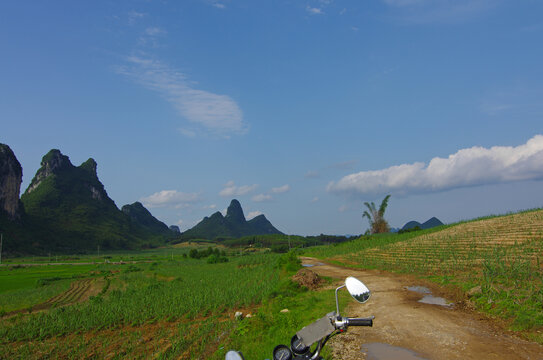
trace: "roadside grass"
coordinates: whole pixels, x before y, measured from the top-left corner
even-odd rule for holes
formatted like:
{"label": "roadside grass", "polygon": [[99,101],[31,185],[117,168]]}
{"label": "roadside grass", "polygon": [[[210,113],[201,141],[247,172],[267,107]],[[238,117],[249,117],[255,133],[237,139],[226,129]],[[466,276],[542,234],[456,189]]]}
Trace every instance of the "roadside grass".
{"label": "roadside grass", "polygon": [[[85,303],[56,308],[42,313],[18,315],[0,320],[0,353],[8,358],[19,359],[62,358],[72,359],[91,358],[223,359],[226,351],[234,348],[243,351],[250,359],[270,358],[275,344],[289,344],[291,336],[304,326],[335,309],[334,291],[310,292],[294,283],[290,278],[301,266],[295,253],[280,255],[268,253],[231,258],[228,263],[207,264],[205,260],[185,259],[181,261],[168,261],[110,266],[102,265],[96,267],[95,272],[111,269],[102,281],[105,290]],[[238,309],[255,317],[236,320],[233,315]],[[340,298],[343,307],[349,298],[343,294]],[[289,308],[289,313],[280,313],[283,308]]]}
{"label": "roadside grass", "polygon": [[377,269],[414,274],[428,278],[442,285],[447,285],[459,288],[466,294],[471,291],[470,301],[475,305],[477,309],[507,322],[511,330],[520,331],[533,340],[543,343],[543,261],[543,210],[532,210],[504,216],[493,216],[470,222],[462,222],[452,226],[441,227],[432,231],[409,233],[400,235],[394,234],[366,237],[348,243],[306,250],[305,255],[325,259],[334,264],[371,269]]}

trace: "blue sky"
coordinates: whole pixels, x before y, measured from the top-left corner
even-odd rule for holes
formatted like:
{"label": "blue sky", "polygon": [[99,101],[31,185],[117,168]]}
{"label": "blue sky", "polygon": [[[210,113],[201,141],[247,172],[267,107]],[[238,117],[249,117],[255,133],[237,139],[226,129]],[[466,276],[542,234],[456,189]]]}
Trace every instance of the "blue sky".
{"label": "blue sky", "polygon": [[207,0],[143,1],[4,1],[0,3],[0,141],[12,147],[24,169],[22,192],[27,187],[46,151],[57,147],[77,165],[92,156],[97,162],[99,177],[117,206],[140,201],[159,219],[184,230],[216,211],[224,211],[233,197],[239,199],[248,218],[263,212],[280,231],[301,234],[360,234],[369,226],[362,216],[364,200],[378,202],[387,194],[392,194],[386,216],[392,226],[400,227],[409,220],[425,221],[433,215],[446,222],[543,206],[543,3],[536,0],[379,0],[357,1],[328,0],[284,1]]}

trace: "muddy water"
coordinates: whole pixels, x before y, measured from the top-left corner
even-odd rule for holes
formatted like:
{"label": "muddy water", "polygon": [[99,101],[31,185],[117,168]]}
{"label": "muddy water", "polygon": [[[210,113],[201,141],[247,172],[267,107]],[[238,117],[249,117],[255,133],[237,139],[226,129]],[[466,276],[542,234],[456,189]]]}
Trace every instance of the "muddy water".
{"label": "muddy water", "polygon": [[415,360],[426,359],[411,350],[383,343],[370,343],[362,345],[362,351],[366,356],[366,360]]}
{"label": "muddy water", "polygon": [[318,262],[317,263],[311,264],[302,264],[303,267],[309,267],[320,266],[324,265],[324,263]]}
{"label": "muddy water", "polygon": [[441,297],[437,297],[432,295],[431,290],[426,287],[422,286],[407,286],[407,290],[419,293],[424,295],[418,302],[427,304],[436,305],[447,307],[451,307],[455,304]]}

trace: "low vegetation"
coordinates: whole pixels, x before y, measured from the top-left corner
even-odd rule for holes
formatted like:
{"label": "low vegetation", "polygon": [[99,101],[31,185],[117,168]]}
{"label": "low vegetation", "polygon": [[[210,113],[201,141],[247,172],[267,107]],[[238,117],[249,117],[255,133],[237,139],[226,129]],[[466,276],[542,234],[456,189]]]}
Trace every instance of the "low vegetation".
{"label": "low vegetation", "polygon": [[[220,243],[204,242],[181,243],[170,247],[130,252],[109,252],[105,254],[9,259],[10,266],[0,267],[0,350],[4,357],[18,359],[52,358],[190,358],[223,359],[227,349],[242,350],[248,359],[270,358],[273,347],[279,343],[288,343],[295,331],[334,309],[334,290],[309,291],[290,280],[301,265],[297,256],[301,253],[347,266],[410,273],[462,290],[479,310],[508,321],[511,329],[518,330],[535,341],[543,342],[539,331],[543,328],[543,270],[541,248],[543,241],[543,210],[532,211],[399,234],[381,234],[367,235],[351,241],[322,235],[316,242],[330,241],[331,245],[307,247],[308,238],[278,235],[252,236],[234,240],[223,239]],[[274,239],[300,249],[280,254],[269,251]],[[79,264],[29,266],[24,264],[64,262]],[[243,320],[233,317],[236,310],[244,313]],[[349,299],[340,294],[340,301],[345,303]]]}
{"label": "low vegetation", "polygon": [[352,267],[372,268],[420,275],[428,277],[440,283],[455,286],[470,294],[471,300],[479,310],[508,321],[512,329],[524,331],[529,337],[543,343],[543,338],[540,331],[543,327],[543,256],[541,251],[543,244],[543,209],[504,216],[492,217],[471,222],[400,234],[383,234],[363,237],[358,240],[330,247],[322,247],[307,250],[307,254]]}

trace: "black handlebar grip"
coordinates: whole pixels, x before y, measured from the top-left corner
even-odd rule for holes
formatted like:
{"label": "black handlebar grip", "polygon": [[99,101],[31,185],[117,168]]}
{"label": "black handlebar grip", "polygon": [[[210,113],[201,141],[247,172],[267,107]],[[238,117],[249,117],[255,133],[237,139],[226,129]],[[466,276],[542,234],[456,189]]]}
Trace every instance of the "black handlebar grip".
{"label": "black handlebar grip", "polygon": [[347,318],[347,322],[348,326],[373,326],[373,317],[369,317],[371,318]]}

